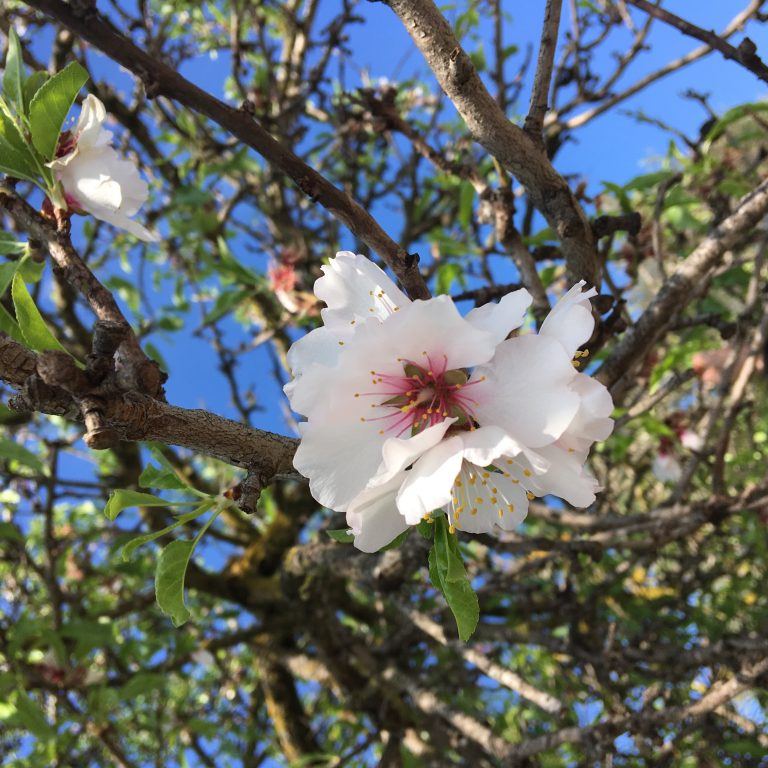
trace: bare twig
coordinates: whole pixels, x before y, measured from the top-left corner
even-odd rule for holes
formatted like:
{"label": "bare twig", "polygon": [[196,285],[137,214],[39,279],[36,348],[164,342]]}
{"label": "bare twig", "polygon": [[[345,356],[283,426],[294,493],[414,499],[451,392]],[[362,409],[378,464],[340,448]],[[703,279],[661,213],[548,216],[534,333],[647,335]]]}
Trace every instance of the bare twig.
{"label": "bare twig", "polygon": [[562,5],[562,0],[547,0],[544,17],[536,70],[528,113],[524,123],[524,128],[535,141],[542,142],[542,131],[545,117],[548,107],[550,85],[557,42]]}

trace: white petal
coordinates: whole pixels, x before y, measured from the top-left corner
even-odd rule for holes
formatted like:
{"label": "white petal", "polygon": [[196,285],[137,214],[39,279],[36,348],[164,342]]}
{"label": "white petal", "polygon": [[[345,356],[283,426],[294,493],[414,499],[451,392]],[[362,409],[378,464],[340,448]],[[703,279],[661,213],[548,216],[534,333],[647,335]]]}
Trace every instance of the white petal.
{"label": "white petal", "polygon": [[486,467],[490,465],[501,456],[516,456],[522,449],[519,443],[513,439],[502,429],[496,426],[486,426],[475,430],[463,432],[459,436],[462,440],[462,456],[467,462],[480,467]]}
{"label": "white petal", "polygon": [[409,303],[409,299],[405,295],[383,271],[364,256],[348,252],[339,252],[328,264],[322,267],[324,275],[315,282],[314,291],[316,297],[328,305],[320,312],[326,326],[343,325],[373,317],[383,320],[390,316],[396,307],[400,308]]}
{"label": "white petal", "polygon": [[498,303],[490,302],[471,311],[466,315],[466,319],[476,327],[492,334],[496,344],[502,342],[512,330],[519,328],[524,322],[526,312],[532,301],[532,297],[525,288],[505,294]]}
{"label": "white petal", "polygon": [[588,470],[578,456],[557,445],[551,445],[539,449],[540,454],[549,462],[549,468],[543,475],[534,474],[526,480],[527,486],[539,496],[548,495],[553,495],[563,499],[575,507],[587,507],[595,501],[595,494],[600,489],[597,480]]}
{"label": "white petal", "polygon": [[[313,363],[317,363],[330,367],[335,365],[339,354],[347,342],[352,338],[354,331],[343,327],[330,329],[322,326],[311,331],[293,343],[287,354],[287,361],[293,376],[300,375]],[[344,344],[338,344],[342,340]]]}
{"label": "white petal", "polygon": [[399,475],[390,479],[387,483],[362,491],[350,504],[347,510],[347,523],[355,535],[355,547],[365,552],[375,552],[390,543],[409,526],[403,517],[399,512],[396,505],[396,494],[404,478]]}
{"label": "white petal", "polygon": [[84,99],[75,132],[77,136],[77,144],[80,149],[88,149],[108,144],[111,139],[111,133],[103,129],[102,125],[106,118],[106,110],[102,102],[94,94],[90,94]]}
{"label": "white petal", "polygon": [[579,372],[575,377],[571,385],[572,390],[578,394],[580,398],[579,410],[567,430],[567,436],[571,438],[586,439],[593,441],[608,439],[613,430],[614,423],[610,416],[613,410],[613,402],[610,394],[606,387],[594,379]]}
{"label": "white petal", "polygon": [[589,299],[598,294],[594,288],[581,292],[586,281],[581,281],[575,285],[558,301],[549,314],[542,325],[538,334],[556,339],[563,345],[569,358],[572,358],[577,349],[589,340],[594,329],[594,318],[592,314]]}
{"label": "white petal", "polygon": [[475,413],[480,425],[497,425],[527,447],[536,448],[551,443],[563,434],[578,410],[580,398],[569,386],[576,373],[561,344],[553,339],[531,334],[508,340],[499,345],[491,363],[476,371],[471,380],[479,382],[466,390],[476,400]]}
{"label": "white petal", "polygon": [[406,475],[406,479],[397,495],[397,506],[408,524],[415,525],[427,514],[442,507],[451,500],[451,490],[462,463],[461,451],[462,441],[458,436],[442,442],[423,455]]}
{"label": "white petal", "polygon": [[294,457],[294,466],[303,475],[308,478],[312,495],[323,506],[339,511],[345,511],[352,500],[364,490],[380,465],[382,446],[385,438],[381,436],[367,423],[360,422],[358,417],[334,419],[325,415],[300,424],[301,441]]}
{"label": "white petal", "polygon": [[114,212],[118,211],[122,202],[122,193],[120,183],[110,176],[102,173],[95,175],[80,175],[80,168],[75,169],[74,163],[69,167],[72,172],[79,174],[74,180],[73,190],[64,182],[65,190],[74,192],[74,195],[82,205],[84,209],[94,213]]}
{"label": "white petal", "polygon": [[407,439],[392,437],[386,440],[383,446],[383,460],[376,475],[371,481],[370,485],[379,485],[387,482],[407,468],[419,457],[442,440],[446,432],[452,424],[456,422],[457,418],[448,418],[442,422],[426,429]]}
{"label": "white petal", "polygon": [[497,527],[507,530],[513,530],[525,519],[528,509],[528,501],[524,488],[499,472],[489,471],[465,462],[458,478],[462,484],[453,486],[454,503],[446,509],[450,522],[460,530],[471,533],[494,533]]}

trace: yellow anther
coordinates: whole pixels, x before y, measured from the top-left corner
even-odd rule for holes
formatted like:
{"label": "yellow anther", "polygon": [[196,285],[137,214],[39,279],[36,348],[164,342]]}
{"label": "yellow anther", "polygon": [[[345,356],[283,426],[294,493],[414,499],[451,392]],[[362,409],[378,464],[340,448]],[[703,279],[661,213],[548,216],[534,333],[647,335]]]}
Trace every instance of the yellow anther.
{"label": "yellow anther", "polygon": [[514,462],[512,459],[506,459],[506,461],[507,465],[511,465],[515,463]]}
{"label": "yellow anther", "polygon": [[512,483],[517,484],[521,483],[520,482],[519,479],[514,479],[513,477],[512,482]]}
{"label": "yellow anther", "polygon": [[496,497],[494,496],[495,497],[491,497],[490,502],[495,505],[498,501]]}
{"label": "yellow anther", "polygon": [[483,473],[482,471],[482,476],[487,479],[488,478],[490,477],[490,473],[486,471],[484,471]]}
{"label": "yellow anther", "polygon": [[514,512],[514,504],[511,504],[511,503],[507,505],[509,512]]}
{"label": "yellow anther", "polygon": [[492,493],[496,494],[498,493],[498,489],[494,487],[493,486],[491,490],[492,492]]}
{"label": "yellow anther", "polygon": [[498,513],[499,518],[503,518],[503,515],[504,513],[502,509],[500,509],[499,508]]}
{"label": "yellow anther", "polygon": [[456,528],[454,524],[450,524],[449,529],[449,533],[451,534],[455,534]]}
{"label": "yellow anther", "polygon": [[458,487],[463,487],[463,484],[461,480],[456,480],[455,485]]}
{"label": "yellow anther", "polygon": [[483,502],[483,498],[481,497],[476,497],[475,502],[478,504],[482,504]]}
{"label": "yellow anther", "polygon": [[525,493],[529,501],[535,499],[535,494],[529,491]]}
{"label": "yellow anther", "polygon": [[504,477],[509,477],[511,476],[509,472],[505,471],[502,473]]}
{"label": "yellow anther", "polygon": [[476,477],[472,476],[471,478],[470,476],[469,483],[471,485],[475,485],[476,481]]}
{"label": "yellow anther", "polygon": [[472,507],[470,511],[471,515],[475,516],[476,514],[477,516],[478,511],[476,507]]}
{"label": "yellow anther", "polygon": [[338,341],[338,343],[340,346],[344,346],[344,342],[342,341]]}
{"label": "yellow anther", "polygon": [[524,468],[523,473],[526,477],[530,477],[532,476],[532,472],[529,470]]}

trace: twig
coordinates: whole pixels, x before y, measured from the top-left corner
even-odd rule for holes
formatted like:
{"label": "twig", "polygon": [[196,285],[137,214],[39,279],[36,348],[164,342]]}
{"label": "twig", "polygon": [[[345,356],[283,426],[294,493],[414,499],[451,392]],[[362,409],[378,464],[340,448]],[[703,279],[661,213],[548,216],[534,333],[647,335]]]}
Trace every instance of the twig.
{"label": "twig", "polygon": [[768,83],[768,67],[757,54],[757,47],[750,38],[745,37],[737,48],[733,46],[713,31],[703,29],[660,7],[645,0],[626,0],[631,4],[652,16],[674,27],[683,33],[704,42],[713,49],[717,50],[727,59],[734,60],[750,71],[763,81]]}
{"label": "twig", "polygon": [[555,53],[557,44],[562,5],[562,0],[547,0],[538,55],[537,64],[531,96],[529,110],[524,123],[524,130],[536,141],[543,144],[542,135],[544,120],[548,107],[549,93]]}

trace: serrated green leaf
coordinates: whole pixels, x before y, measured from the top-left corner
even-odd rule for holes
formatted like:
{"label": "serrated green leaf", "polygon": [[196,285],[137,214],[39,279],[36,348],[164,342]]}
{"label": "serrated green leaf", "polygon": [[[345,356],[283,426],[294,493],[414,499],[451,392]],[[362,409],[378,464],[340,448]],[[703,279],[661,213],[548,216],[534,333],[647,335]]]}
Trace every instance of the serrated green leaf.
{"label": "serrated green leaf", "polygon": [[11,26],[8,32],[8,47],[3,78],[3,94],[23,111],[23,87],[25,76],[21,44],[15,29]]}
{"label": "serrated green leaf", "polygon": [[22,277],[17,273],[13,276],[12,285],[12,297],[18,325],[25,342],[33,351],[40,351],[53,350],[66,351],[49,329],[42,317],[26,287]]}
{"label": "serrated green leaf", "polygon": [[155,583],[156,600],[161,610],[171,617],[173,624],[178,627],[186,622],[191,615],[185,604],[184,597],[184,586],[185,576],[189,561],[198,540],[176,540],[167,545],[161,552],[157,565]]}
{"label": "serrated green leaf", "polygon": [[85,69],[76,62],[72,62],[41,86],[31,101],[29,111],[30,126],[33,144],[47,162],[54,158],[61,131],[64,123],[77,95],[89,78]]}
{"label": "serrated green leaf", "polygon": [[341,543],[351,543],[354,541],[354,537],[347,528],[342,529],[326,530],[326,534],[335,541]]}
{"label": "serrated green leaf", "polygon": [[41,474],[46,474],[46,468],[42,461],[36,454],[12,440],[6,438],[0,437],[0,458],[16,461],[25,466]]}
{"label": "serrated green leaf", "polygon": [[479,620],[479,605],[477,597],[471,585],[462,560],[456,537],[449,532],[447,520],[443,517],[435,519],[435,539],[429,557],[429,573],[433,584],[444,596],[455,618],[459,636],[465,643],[472,635]]}
{"label": "serrated green leaf", "polygon": [[145,506],[177,506],[185,504],[196,503],[188,501],[171,501],[146,493],[125,489],[115,489],[110,495],[104,510],[105,516],[110,520],[115,520],[119,513],[125,509],[132,507]]}
{"label": "serrated green leaf", "polygon": [[0,109],[0,171],[12,177],[25,179],[35,182],[39,179],[39,172],[32,154],[23,137],[12,120],[4,111]]}
{"label": "serrated green leaf", "polygon": [[25,109],[25,111],[28,111],[29,106],[36,93],[49,78],[48,72],[38,71],[32,73],[25,82],[23,88],[23,94]]}

